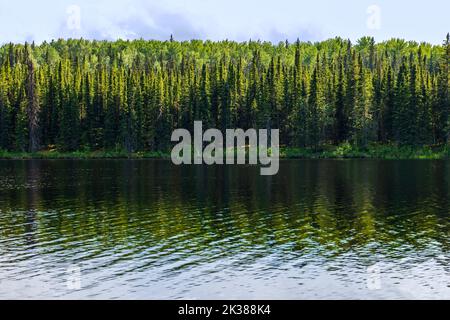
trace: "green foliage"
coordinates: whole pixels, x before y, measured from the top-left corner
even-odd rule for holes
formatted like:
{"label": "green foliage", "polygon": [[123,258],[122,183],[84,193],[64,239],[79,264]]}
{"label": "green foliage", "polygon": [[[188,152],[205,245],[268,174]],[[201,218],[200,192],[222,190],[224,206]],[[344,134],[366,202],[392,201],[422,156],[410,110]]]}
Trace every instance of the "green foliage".
{"label": "green foliage", "polygon": [[397,145],[401,153],[414,153],[417,148],[427,145],[445,145],[450,138],[449,97],[450,36],[439,47],[396,39],[376,44],[373,38],[365,37],[354,44],[339,38],[316,43],[274,44],[258,41],[241,43],[201,41],[179,42],[173,41],[115,41],[58,40],[38,45],[9,44],[0,47],[0,148],[12,152],[22,151],[55,150],[62,152],[101,152],[109,150],[130,155],[166,152],[170,149],[170,134],[176,128],[192,129],[194,120],[202,120],[206,127],[225,128],[279,128],[281,143],[288,148],[286,156],[298,154],[324,154],[335,157],[383,155],[383,149],[368,146],[387,144],[391,154],[391,145]]}
{"label": "green foliage", "polygon": [[403,146],[391,144],[372,144],[363,149],[346,142],[337,146],[330,145],[322,146],[321,150],[316,150],[304,148],[285,148],[281,150],[281,158],[287,158],[312,159],[316,158],[341,159],[349,158],[386,159],[446,159],[450,158],[450,148],[447,146],[440,147],[434,149],[430,147],[421,147]]}

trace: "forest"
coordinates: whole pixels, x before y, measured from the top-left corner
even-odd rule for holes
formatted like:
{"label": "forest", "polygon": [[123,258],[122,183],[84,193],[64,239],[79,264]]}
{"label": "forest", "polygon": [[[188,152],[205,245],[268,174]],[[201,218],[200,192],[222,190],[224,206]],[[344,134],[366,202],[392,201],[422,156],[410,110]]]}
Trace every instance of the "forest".
{"label": "forest", "polygon": [[328,145],[340,145],[344,143],[363,148],[371,144],[407,146],[446,145],[450,139],[449,97],[450,35],[446,36],[441,46],[398,39],[377,43],[370,37],[361,38],[355,43],[339,38],[314,43],[302,41],[273,43],[252,40],[240,43],[226,40],[218,42],[195,40],[179,42],[171,38],[166,41],[93,41],[81,39],[57,40],[43,43],[5,44],[0,49],[0,150],[7,152],[37,152],[43,150],[75,151],[120,150],[127,152],[166,151],[171,148],[170,136],[173,130],[179,128],[193,129],[194,121],[199,120],[208,128],[252,128],[279,129],[281,146],[316,150]]}

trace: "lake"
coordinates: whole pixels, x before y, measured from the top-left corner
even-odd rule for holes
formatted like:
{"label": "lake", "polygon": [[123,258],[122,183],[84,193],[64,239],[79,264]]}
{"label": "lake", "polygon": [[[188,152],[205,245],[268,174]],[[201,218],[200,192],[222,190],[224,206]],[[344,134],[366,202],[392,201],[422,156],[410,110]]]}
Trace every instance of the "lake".
{"label": "lake", "polygon": [[310,160],[281,160],[279,175],[261,177],[258,166],[175,166],[164,160],[52,160],[8,161],[0,161],[0,298],[139,299],[450,299],[450,161]]}

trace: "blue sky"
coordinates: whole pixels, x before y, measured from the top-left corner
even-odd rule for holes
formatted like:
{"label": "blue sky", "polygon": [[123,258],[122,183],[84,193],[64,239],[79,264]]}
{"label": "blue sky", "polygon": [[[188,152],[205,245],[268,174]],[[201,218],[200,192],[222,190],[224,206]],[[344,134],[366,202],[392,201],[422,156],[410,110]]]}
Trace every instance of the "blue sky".
{"label": "blue sky", "polygon": [[39,0],[0,0],[0,43],[49,40],[62,37],[82,37],[92,39],[142,38],[147,39],[168,39],[171,33],[177,40],[200,39],[245,41],[251,38],[277,42],[286,39],[293,41],[298,37],[302,40],[318,41],[337,36],[350,39],[354,41],[364,35],[374,36],[377,41],[397,37],[440,44],[450,29],[450,0],[369,0],[202,0]]}

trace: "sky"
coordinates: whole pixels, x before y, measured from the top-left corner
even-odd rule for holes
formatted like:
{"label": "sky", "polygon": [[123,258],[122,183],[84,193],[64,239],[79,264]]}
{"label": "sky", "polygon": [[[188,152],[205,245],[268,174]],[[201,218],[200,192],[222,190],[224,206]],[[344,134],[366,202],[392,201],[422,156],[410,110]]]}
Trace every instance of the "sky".
{"label": "sky", "polygon": [[363,36],[374,36],[377,41],[395,38],[440,44],[450,30],[450,0],[306,0],[119,0],[0,0],[0,43],[34,41],[38,43],[60,38],[80,38],[106,40],[143,38],[148,39],[167,40],[172,33],[176,40],[204,39],[246,41],[250,39],[266,40],[275,43],[286,40],[319,41],[338,36],[355,41]]}

